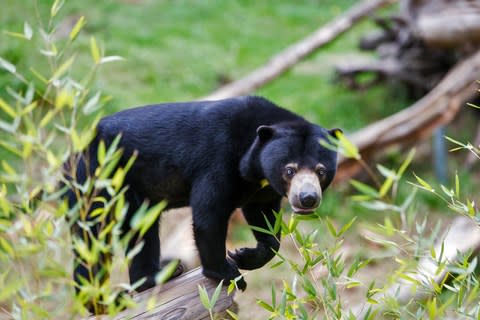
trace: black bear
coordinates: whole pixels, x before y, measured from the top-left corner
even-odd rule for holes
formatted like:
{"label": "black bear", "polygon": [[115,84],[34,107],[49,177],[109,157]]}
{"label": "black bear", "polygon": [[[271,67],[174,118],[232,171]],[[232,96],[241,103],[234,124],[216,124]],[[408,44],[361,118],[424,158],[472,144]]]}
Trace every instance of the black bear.
{"label": "black bear", "polygon": [[[229,217],[236,208],[241,208],[248,224],[267,229],[266,220],[273,225],[283,197],[287,197],[291,207],[295,212],[304,214],[313,212],[320,204],[322,195],[333,179],[336,171],[337,153],[323,146],[319,141],[328,139],[337,129],[329,130],[313,124],[261,97],[247,96],[215,101],[208,101],[158,104],[125,110],[104,118],[99,122],[95,139],[83,153],[76,158],[75,168],[69,178],[74,178],[79,186],[89,177],[93,177],[98,164],[97,157],[98,147],[101,140],[108,146],[120,134],[119,147],[124,151],[118,166],[124,166],[134,152],[137,158],[125,178],[124,185],[128,186],[125,196],[128,206],[127,218],[123,227],[125,231],[130,227],[128,220],[143,203],[155,204],[164,199],[168,202],[168,208],[191,206],[193,214],[193,231],[205,277],[228,281],[240,276],[239,269],[249,270],[261,267],[273,258],[279,247],[279,237],[253,231],[257,244],[255,248],[243,248],[227,254],[225,244]],[[134,257],[129,269],[131,283],[145,279],[138,291],[144,290],[155,285],[154,277],[161,269],[158,221],[143,235],[144,245],[140,252]],[[92,279],[77,253],[75,277],[78,284],[82,279]],[[69,207],[74,209],[77,204],[77,194],[83,191],[71,188],[67,193]],[[247,286],[242,278],[236,284],[242,291]],[[72,230],[77,234],[81,228],[73,225]],[[96,228],[92,228],[93,237],[98,236]]]}

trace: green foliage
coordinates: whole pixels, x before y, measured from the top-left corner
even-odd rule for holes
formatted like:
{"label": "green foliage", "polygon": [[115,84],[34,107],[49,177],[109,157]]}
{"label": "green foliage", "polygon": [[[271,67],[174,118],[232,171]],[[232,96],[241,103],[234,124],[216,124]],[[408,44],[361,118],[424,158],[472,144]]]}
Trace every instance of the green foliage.
{"label": "green foliage", "polygon": [[[404,176],[415,155],[413,149],[396,170],[380,165],[375,166],[378,173],[368,170],[377,186],[373,187],[352,179],[351,184],[357,192],[351,199],[360,206],[383,215],[383,223],[363,223],[362,228],[369,230],[364,239],[379,246],[384,253],[379,256],[375,253],[368,256],[356,255],[352,258],[344,257],[345,235],[355,226],[356,216],[342,226],[338,226],[328,217],[314,216],[315,226],[308,231],[301,231],[300,217],[292,214],[286,223],[277,215],[283,237],[291,241],[296,249],[296,257],[277,252],[277,261],[270,267],[275,268],[285,263],[294,274],[290,282],[283,280],[282,285],[272,285],[270,302],[261,298],[258,303],[269,315],[269,319],[375,319],[380,318],[423,319],[438,319],[450,316],[457,318],[478,318],[480,312],[478,291],[480,286],[476,273],[477,259],[470,251],[455,261],[446,261],[444,250],[445,243],[441,243],[440,249],[435,248],[441,225],[439,221],[432,223],[424,213],[420,214],[416,189],[421,189],[438,197],[446,204],[445,208],[472,218],[478,223],[478,210],[471,199],[461,199],[461,182],[457,174],[452,188],[440,185],[439,190],[430,183],[413,173],[414,183]],[[388,273],[382,273],[383,279],[361,276],[362,271],[368,270],[378,259],[392,259],[398,265]],[[362,161],[357,149],[341,134],[330,142],[345,156]],[[402,283],[414,293],[419,293],[425,298],[402,300],[399,289],[392,289]],[[353,289],[364,291],[364,297],[354,305],[348,303],[346,292]],[[420,259],[431,259],[430,268],[435,268],[433,274],[425,274],[417,266]],[[478,154],[478,150],[448,138],[452,142]],[[409,191],[407,195],[400,194],[399,189],[407,186]],[[437,275],[445,273],[438,283],[434,280]],[[317,275],[319,269],[325,271],[321,276]],[[272,235],[273,227],[268,232]],[[331,239],[325,240],[327,234]]]}
{"label": "green foliage", "polygon": [[217,286],[211,297],[208,296],[208,293],[205,287],[199,285],[198,288],[199,297],[202,304],[209,312],[210,318],[212,320],[214,320],[213,310],[221,292],[223,284],[223,279]]}
{"label": "green foliage", "polygon": [[[22,43],[26,50],[37,53],[35,65],[20,64],[0,56],[0,73],[9,77],[9,84],[2,90],[0,100],[0,153],[2,157],[0,168],[0,278],[2,311],[12,318],[55,319],[87,313],[83,305],[89,303],[95,310],[114,314],[133,303],[130,297],[122,292],[133,290],[135,285],[113,284],[102,275],[113,268],[111,256],[132,234],[120,238],[119,225],[126,213],[124,194],[126,189],[121,187],[126,174],[135,160],[134,156],[124,167],[118,167],[122,152],[117,147],[119,138],[107,148],[101,142],[97,156],[99,165],[93,176],[83,182],[74,180],[78,153],[87,146],[95,134],[94,128],[100,117],[99,111],[109,98],[92,87],[95,76],[103,64],[121,59],[116,56],[104,56],[94,36],[90,39],[91,65],[81,78],[76,78],[77,50],[75,40],[82,38],[82,31],[86,23],[84,17],[80,17],[65,39],[57,39],[56,32],[59,13],[65,1],[57,0],[51,5],[48,22],[25,22],[22,31],[7,31],[4,36]],[[79,288],[77,297],[73,293],[74,285],[71,279],[71,257],[72,247],[80,258],[74,263],[83,263],[91,273],[90,279],[84,279],[84,285]],[[143,233],[166,205],[161,203],[139,213],[138,219],[134,220],[134,230]],[[67,187],[76,191],[77,206],[69,210],[62,197]],[[94,276],[94,264],[102,259],[104,267]],[[69,228],[79,230],[79,237],[69,238]],[[105,197],[99,193],[105,189],[109,196]],[[94,204],[102,204],[94,210],[90,210]],[[93,237],[93,228],[99,234]],[[134,255],[132,251],[126,262]],[[64,174],[73,178],[64,179]]]}

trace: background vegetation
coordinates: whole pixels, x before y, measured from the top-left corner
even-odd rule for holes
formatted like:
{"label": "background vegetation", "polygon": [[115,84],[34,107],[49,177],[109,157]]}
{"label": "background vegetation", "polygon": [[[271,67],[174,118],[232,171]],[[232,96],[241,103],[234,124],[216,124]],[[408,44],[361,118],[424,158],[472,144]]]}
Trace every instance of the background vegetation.
{"label": "background vegetation", "polygon": [[[2,159],[0,203],[0,306],[11,318],[51,318],[82,311],[72,297],[70,278],[70,245],[64,207],[58,205],[54,188],[61,164],[70,152],[80,149],[88,141],[98,116],[133,106],[159,102],[197,99],[209,93],[226,81],[238,78],[261,64],[278,51],[309,33],[356,2],[352,0],[293,1],[180,1],[170,2],[147,0],[101,1],[66,1],[58,12],[52,13],[52,3],[60,7],[61,1],[23,1],[7,0],[0,13],[0,25],[4,32],[0,36],[0,98],[2,123],[10,123],[19,117],[21,125],[9,131],[2,126]],[[303,222],[287,216],[283,231],[285,240],[281,255],[273,264],[277,269],[273,271],[268,267],[248,274],[249,291],[237,294],[240,305],[239,318],[314,318],[320,314],[332,319],[349,317],[349,306],[362,301],[376,302],[372,295],[389,283],[388,270],[396,277],[410,269],[432,244],[440,229],[433,221],[450,219],[448,207],[430,192],[415,192],[407,180],[423,185],[411,174],[412,170],[428,181],[433,181],[427,144],[420,147],[408,168],[399,169],[407,158],[402,150],[392,150],[377,171],[380,185],[370,189],[356,185],[363,197],[350,198],[353,189],[345,185],[331,188],[315,219]],[[342,128],[347,133],[403,108],[410,103],[399,85],[385,84],[365,92],[352,92],[334,82],[333,65],[360,53],[355,48],[360,34],[373,26],[366,22],[298,65],[285,75],[257,92],[321,125]],[[434,317],[449,308],[458,314],[458,290],[445,293],[439,290],[437,299],[401,306],[393,300],[388,309],[394,317]],[[462,159],[452,159],[450,166],[458,172],[463,199],[473,199],[477,180],[459,166]],[[469,293],[479,287],[471,271],[459,280],[459,286]],[[245,228],[240,228],[231,236],[236,246],[251,240]],[[48,191],[40,204],[33,200],[40,190]],[[400,212],[392,208],[410,199],[414,199]],[[472,120],[461,119],[461,127],[470,128]],[[373,233],[382,235],[382,241],[371,241]],[[46,30],[52,37],[42,36],[40,29]],[[462,267],[469,271],[470,265],[466,262]],[[56,44],[59,54],[52,56]],[[427,212],[435,218],[426,220]],[[368,271],[354,278],[363,269]],[[382,190],[386,180],[390,185]]]}

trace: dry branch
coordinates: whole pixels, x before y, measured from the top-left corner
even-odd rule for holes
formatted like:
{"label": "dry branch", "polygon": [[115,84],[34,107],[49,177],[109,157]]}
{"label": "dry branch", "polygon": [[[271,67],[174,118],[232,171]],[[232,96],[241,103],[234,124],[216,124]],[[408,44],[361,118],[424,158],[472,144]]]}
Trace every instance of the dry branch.
{"label": "dry branch", "polygon": [[[211,298],[219,282],[203,277],[200,267],[178,277],[168,282],[164,285],[160,287],[156,287],[136,295],[134,298],[137,302],[136,308],[126,310],[118,315],[115,319],[158,319],[167,320],[176,319],[180,320],[199,319],[210,319],[209,313],[201,303],[198,291],[198,286],[205,286],[209,296]],[[226,287],[223,287],[220,295],[215,305],[214,310],[215,313],[221,313],[234,306],[233,295],[227,296]],[[155,299],[152,309],[149,307],[151,299]]]}
{"label": "dry branch", "polygon": [[204,98],[206,100],[215,100],[232,97],[249,93],[281,75],[298,62],[322,46],[330,42],[349,29],[356,23],[374,11],[381,7],[395,2],[395,0],[365,0],[334,20],[328,24],[320,28],[312,34],[297,43],[292,45],[273,57],[268,63],[240,79],[224,86],[220,88]]}
{"label": "dry branch", "polygon": [[[478,52],[456,65],[433,90],[410,107],[382,120],[376,122],[350,135],[349,139],[358,146],[363,158],[367,159],[375,153],[385,150],[387,147],[404,143],[410,143],[430,136],[433,130],[440,126],[448,123],[452,120],[463,104],[475,94],[478,87],[476,81],[480,79],[480,50]],[[345,180],[352,176],[360,169],[358,161],[342,158],[339,165],[340,169],[336,176],[337,181]]]}

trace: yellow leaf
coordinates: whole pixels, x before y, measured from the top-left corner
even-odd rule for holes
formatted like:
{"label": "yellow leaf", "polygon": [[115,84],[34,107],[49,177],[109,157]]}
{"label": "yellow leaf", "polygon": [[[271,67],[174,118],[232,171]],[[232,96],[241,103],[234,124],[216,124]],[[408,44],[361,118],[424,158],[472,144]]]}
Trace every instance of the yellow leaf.
{"label": "yellow leaf", "polygon": [[77,152],[82,150],[81,145],[80,137],[79,137],[78,133],[74,130],[72,130],[71,134],[71,138],[73,146],[74,151]]}
{"label": "yellow leaf", "polygon": [[349,158],[353,158],[357,160],[361,159],[361,157],[358,149],[352,142],[348,140],[342,132],[336,130],[335,135],[339,142],[339,146],[345,151],[345,156]]}
{"label": "yellow leaf", "polygon": [[269,183],[267,179],[263,179],[260,181],[260,185],[262,189],[263,188],[269,185]]}
{"label": "yellow leaf", "polygon": [[34,101],[28,105],[22,110],[21,115],[24,115],[31,112],[32,111],[37,107],[37,101]]}
{"label": "yellow leaf", "polygon": [[28,158],[31,154],[33,149],[33,147],[32,143],[28,142],[25,142],[23,145],[23,150],[22,155],[23,159],[24,159]]}
{"label": "yellow leaf", "polygon": [[20,215],[20,217],[22,221],[24,231],[27,236],[32,236],[33,232],[32,224],[31,223],[24,215]]}
{"label": "yellow leaf", "polygon": [[98,64],[100,61],[100,51],[98,47],[97,43],[94,37],[92,36],[90,40],[91,52],[92,57],[95,63]]}
{"label": "yellow leaf", "polygon": [[74,101],[74,97],[72,93],[69,90],[65,89],[61,89],[59,93],[58,93],[56,97],[55,106],[57,109],[61,109],[65,106],[73,107]]}
{"label": "yellow leaf", "polygon": [[57,79],[61,76],[70,68],[73,63],[75,59],[75,56],[73,56],[70,58],[61,65],[54,73],[50,80],[50,82]]}
{"label": "yellow leaf", "polygon": [[52,110],[49,110],[45,116],[44,116],[40,122],[40,127],[44,127],[48,124],[55,114],[56,113]]}
{"label": "yellow leaf", "polygon": [[4,250],[4,251],[12,257],[16,256],[12,246],[11,245],[6,239],[0,237],[0,245]]}
{"label": "yellow leaf", "polygon": [[1,109],[6,113],[13,118],[15,118],[17,115],[13,108],[7,104],[4,100],[0,98],[0,109]]}
{"label": "yellow leaf", "polygon": [[50,13],[51,15],[51,17],[55,17],[55,16],[63,5],[64,4],[64,0],[55,0],[51,7]]}
{"label": "yellow leaf", "polygon": [[5,34],[9,36],[16,37],[14,38],[26,39],[25,35],[22,33],[8,31],[4,31]]}
{"label": "yellow leaf", "polygon": [[83,16],[81,16],[78,20],[70,33],[69,38],[70,36],[70,40],[74,40],[85,24],[85,17]]}
{"label": "yellow leaf", "polygon": [[16,175],[16,172],[13,167],[10,166],[7,161],[3,160],[2,161],[2,166],[6,173],[7,173],[11,175]]}
{"label": "yellow leaf", "polygon": [[51,167],[57,167],[61,161],[49,150],[47,152],[47,160]]}
{"label": "yellow leaf", "polygon": [[30,68],[30,70],[33,74],[34,75],[41,81],[45,84],[49,83],[48,82],[48,79],[47,79],[41,74],[36,70],[34,68]]}

